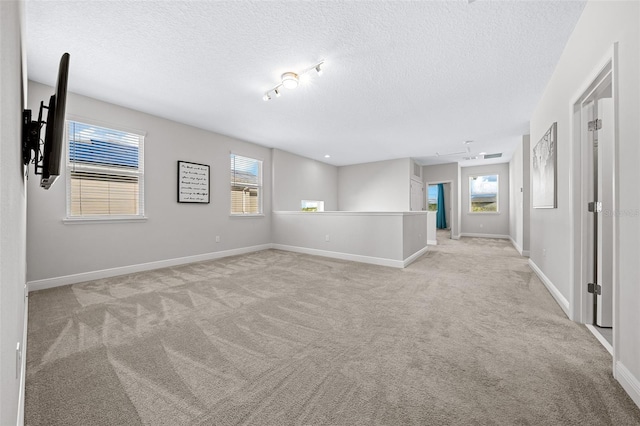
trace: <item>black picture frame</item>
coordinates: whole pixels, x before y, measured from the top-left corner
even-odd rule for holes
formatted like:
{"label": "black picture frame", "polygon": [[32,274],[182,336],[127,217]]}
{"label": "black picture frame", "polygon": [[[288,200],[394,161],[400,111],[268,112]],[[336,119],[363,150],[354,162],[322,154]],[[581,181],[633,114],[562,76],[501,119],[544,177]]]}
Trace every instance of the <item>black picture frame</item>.
{"label": "black picture frame", "polygon": [[210,204],[210,165],[178,160],[177,163],[177,203],[185,203]]}

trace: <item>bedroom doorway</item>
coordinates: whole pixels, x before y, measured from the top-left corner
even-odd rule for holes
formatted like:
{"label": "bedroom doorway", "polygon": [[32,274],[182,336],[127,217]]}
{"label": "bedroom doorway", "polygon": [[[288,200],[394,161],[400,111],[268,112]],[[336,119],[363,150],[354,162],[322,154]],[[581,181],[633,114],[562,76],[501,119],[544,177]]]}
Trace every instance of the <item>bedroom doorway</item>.
{"label": "bedroom doorway", "polygon": [[574,202],[574,228],[577,232],[574,248],[574,266],[576,273],[574,283],[574,300],[577,319],[585,324],[607,350],[613,355],[615,346],[615,311],[616,277],[615,273],[616,253],[616,215],[618,203],[616,199],[616,134],[614,60],[615,55],[611,55],[606,63],[574,104],[574,164],[580,166],[576,174],[578,185]]}
{"label": "bedroom doorway", "polygon": [[[427,184],[427,197],[426,201],[427,205],[427,210],[437,212],[437,231],[438,237],[445,235],[449,238],[451,238],[452,208],[451,182],[436,182]],[[446,230],[446,234],[442,233]]]}

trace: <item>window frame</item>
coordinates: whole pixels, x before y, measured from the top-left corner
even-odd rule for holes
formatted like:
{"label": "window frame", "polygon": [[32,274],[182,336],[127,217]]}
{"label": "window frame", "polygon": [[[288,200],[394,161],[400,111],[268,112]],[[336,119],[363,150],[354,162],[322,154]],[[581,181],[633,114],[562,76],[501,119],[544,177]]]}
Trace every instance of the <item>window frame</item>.
{"label": "window frame", "polygon": [[[468,176],[468,205],[469,203],[467,214],[478,215],[496,215],[500,214],[500,178],[499,173],[487,172],[489,173],[474,174]],[[486,177],[488,176],[496,176],[496,181],[497,189],[495,198],[496,210],[494,211],[473,211],[472,192],[472,179],[482,177]]]}
{"label": "window frame", "polygon": [[[70,116],[68,115],[65,121],[64,155],[65,165],[65,200],[66,208],[65,217],[62,222],[66,224],[89,223],[109,223],[138,222],[147,220],[145,199],[144,192],[145,185],[144,154],[144,145],[146,132],[140,130],[127,128],[120,126],[79,117]],[[77,123],[90,126],[127,133],[138,137],[138,166],[136,171],[130,171],[118,169],[110,169],[124,176],[138,176],[138,214],[88,215],[71,215],[71,177],[73,166],[70,159],[71,155],[70,151],[70,136],[69,132],[71,123]],[[100,173],[106,173],[110,167],[105,165],[92,165],[88,166],[81,166],[86,170],[91,170]]]}
{"label": "window frame", "polygon": [[[249,156],[230,151],[229,154],[229,175],[230,179],[229,184],[229,215],[232,217],[251,217],[264,216],[263,204],[264,192],[264,172],[263,168],[264,162],[262,159]],[[256,188],[258,193],[257,198],[258,198],[257,202],[258,212],[243,212],[241,213],[233,212],[233,183],[231,161],[230,162],[232,156],[245,158],[257,162],[258,166],[258,184],[242,183],[245,185]]]}

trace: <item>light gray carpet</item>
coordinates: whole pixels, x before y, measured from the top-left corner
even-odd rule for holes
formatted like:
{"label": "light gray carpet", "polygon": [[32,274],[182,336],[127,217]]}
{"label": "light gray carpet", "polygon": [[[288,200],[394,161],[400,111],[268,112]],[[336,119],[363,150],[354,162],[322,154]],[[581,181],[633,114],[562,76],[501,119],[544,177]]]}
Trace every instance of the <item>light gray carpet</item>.
{"label": "light gray carpet", "polygon": [[272,250],[246,255],[35,292],[29,298],[26,399],[26,424],[31,425],[488,425],[640,425],[640,411],[611,376],[611,357],[584,327],[568,320],[526,263],[505,240],[467,238],[457,241],[445,239],[405,270],[394,269]]}

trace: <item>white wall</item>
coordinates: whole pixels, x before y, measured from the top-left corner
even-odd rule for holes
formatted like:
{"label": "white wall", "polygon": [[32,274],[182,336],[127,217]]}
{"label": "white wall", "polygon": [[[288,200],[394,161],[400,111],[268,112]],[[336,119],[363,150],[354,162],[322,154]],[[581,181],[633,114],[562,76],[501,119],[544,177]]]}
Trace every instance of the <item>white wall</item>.
{"label": "white wall", "polygon": [[338,167],[276,149],[272,149],[273,173],[273,211],[299,211],[301,207],[301,200],[317,200],[324,201],[325,211],[338,210]]}
{"label": "white wall", "polygon": [[[62,223],[66,213],[65,194],[65,177],[63,176],[47,191],[39,189],[37,179],[29,179],[27,241],[28,281],[40,280],[108,269],[267,244],[271,243],[271,150],[266,148],[75,94],[69,94],[67,105],[68,118],[92,120],[116,128],[145,130],[145,213],[148,218],[147,222],[70,224]],[[230,152],[263,160],[263,217],[230,217]],[[211,168],[211,204],[179,204],[176,200],[177,160],[209,164]],[[54,92],[50,87],[31,82],[29,88],[29,106],[34,107]],[[221,236],[221,243],[215,243],[215,236]]]}
{"label": "white wall", "polygon": [[[477,166],[461,168],[461,215],[462,219],[461,228],[461,234],[492,235],[504,237],[509,235],[509,163],[481,166]],[[497,174],[499,181],[499,192],[498,197],[499,213],[469,213],[469,176],[485,175],[489,174]]]}
{"label": "white wall", "polygon": [[574,223],[570,208],[574,187],[572,183],[572,106],[609,54],[614,43],[618,42],[617,92],[618,100],[618,149],[617,230],[618,243],[615,248],[618,258],[616,268],[619,293],[616,297],[619,301],[618,321],[614,329],[614,348],[616,356],[616,377],[640,406],[640,291],[640,261],[640,194],[638,183],[640,179],[640,126],[638,118],[640,114],[640,2],[589,1],[569,40],[531,120],[531,146],[535,145],[552,123],[557,121],[558,209],[531,209],[531,259],[559,292],[571,303],[575,303],[571,297],[571,254],[570,229]]}
{"label": "white wall", "polygon": [[512,157],[512,159],[509,164],[509,188],[510,192],[509,205],[509,235],[512,241],[521,255],[527,256],[529,251],[529,158],[529,135],[524,135]]}
{"label": "white wall", "polygon": [[450,200],[445,197],[445,204],[449,210],[449,217],[447,217],[447,225],[451,228],[452,238],[458,238],[460,233],[459,204],[460,206],[459,189],[459,177],[460,169],[457,163],[447,163],[449,164],[423,166],[423,178],[425,185],[446,182],[450,182],[451,193]]}
{"label": "white wall", "polygon": [[408,158],[338,167],[338,210],[343,211],[410,211],[410,178],[412,174],[412,161]]}
{"label": "white wall", "polygon": [[272,213],[274,247],[293,251],[395,267],[404,267],[408,259],[427,249],[427,212],[344,212],[340,211],[328,212],[293,212],[282,211]]}
{"label": "white wall", "polygon": [[420,212],[404,212],[403,217],[403,260],[420,251],[426,247],[428,243],[428,229],[429,215],[433,216],[433,211],[431,214],[422,211]]}
{"label": "white wall", "polygon": [[[26,217],[26,190],[23,174],[21,151],[21,125],[24,95],[24,73],[21,67],[23,63],[24,51],[22,44],[24,24],[23,2],[0,1],[0,206],[0,425],[10,425],[18,423],[22,417],[19,400],[21,393],[21,382],[20,377],[24,372],[16,364],[16,345],[24,346],[23,338],[25,305]],[[33,170],[31,166],[28,174],[33,175]]]}

